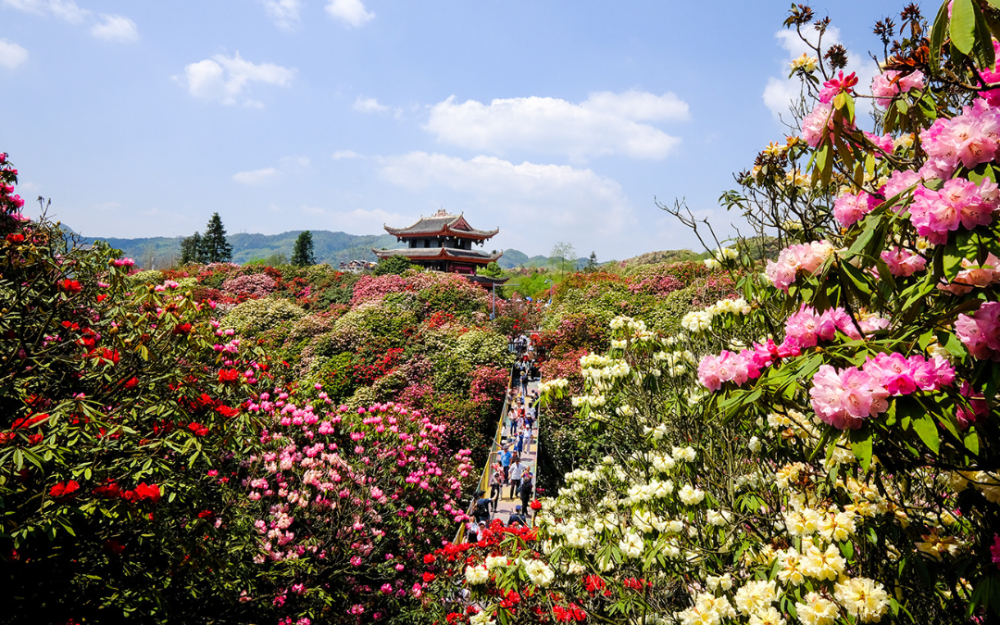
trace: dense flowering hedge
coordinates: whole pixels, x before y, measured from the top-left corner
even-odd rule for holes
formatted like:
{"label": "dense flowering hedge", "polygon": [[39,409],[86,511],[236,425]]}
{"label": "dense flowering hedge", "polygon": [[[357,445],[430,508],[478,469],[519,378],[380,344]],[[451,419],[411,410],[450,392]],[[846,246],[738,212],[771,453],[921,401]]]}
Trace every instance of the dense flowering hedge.
{"label": "dense flowering hedge", "polygon": [[245,481],[258,518],[255,523],[261,550],[255,559],[274,586],[266,593],[247,598],[262,611],[299,622],[304,618],[317,622],[410,622],[405,609],[421,597],[425,583],[422,556],[440,546],[441,537],[466,518],[460,503],[464,483],[471,481],[468,449],[451,454],[440,445],[447,427],[404,407],[390,403],[349,411],[346,406],[336,408],[317,384],[316,391],[277,389],[249,405],[249,411],[267,416],[268,426],[261,440],[264,447]]}
{"label": "dense flowering hedge", "polygon": [[[1,168],[0,202],[7,212],[0,214],[0,295],[4,303],[0,323],[0,384],[3,388],[0,415],[0,554],[9,622],[64,622],[120,620],[137,611],[150,621],[167,621],[198,610],[208,617],[225,612],[217,599],[237,600],[231,581],[240,576],[239,554],[252,547],[243,534],[227,532],[237,498],[229,482],[241,474],[233,455],[257,439],[254,420],[241,409],[242,401],[271,375],[269,364],[257,350],[218,329],[211,307],[186,299],[176,282],[138,288],[126,275],[133,264],[99,243],[89,248],[76,247],[53,223],[25,219],[4,195],[17,179],[6,162]],[[206,471],[216,472],[220,479],[206,480]],[[203,576],[205,569],[215,569],[216,576]]]}

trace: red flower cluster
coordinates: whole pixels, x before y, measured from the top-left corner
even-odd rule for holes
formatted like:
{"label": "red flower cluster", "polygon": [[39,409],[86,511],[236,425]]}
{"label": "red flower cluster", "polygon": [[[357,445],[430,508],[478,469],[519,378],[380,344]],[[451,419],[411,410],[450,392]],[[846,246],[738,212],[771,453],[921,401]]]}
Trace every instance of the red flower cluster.
{"label": "red flower cluster", "polygon": [[80,282],[76,280],[64,279],[58,283],[60,290],[70,294],[74,294],[78,293],[82,291],[82,286]]}
{"label": "red flower cluster", "polygon": [[238,381],[240,375],[238,371],[234,369],[221,369],[218,374],[218,381],[222,383],[234,383]]}
{"label": "red flower cluster", "polygon": [[75,481],[71,480],[67,482],[59,482],[51,488],[49,492],[51,497],[58,498],[68,497],[79,489],[79,484]]}
{"label": "red flower cluster", "polygon": [[24,234],[16,233],[14,234],[10,234],[6,236],[6,241],[13,244],[18,244],[23,243],[25,240]]}
{"label": "red flower cluster", "polygon": [[570,604],[569,606],[565,607],[557,605],[553,607],[553,613],[557,622],[566,622],[573,621],[582,622],[586,620],[587,614],[578,606],[574,604]]}
{"label": "red flower cluster", "polygon": [[201,519],[213,517],[213,512],[210,510],[204,510],[200,512],[199,512],[197,516]]}
{"label": "red flower cluster", "polygon": [[623,581],[623,585],[628,588],[638,591],[642,590],[644,586],[648,585],[648,586],[652,587],[652,582],[648,582],[642,578],[625,578]]}
{"label": "red flower cluster", "polygon": [[202,424],[195,422],[190,422],[187,427],[197,436],[204,436],[208,433],[209,429],[208,427]]}
{"label": "red flower cluster", "polygon": [[186,335],[190,333],[192,329],[192,323],[183,323],[175,326],[172,332],[175,335]]}

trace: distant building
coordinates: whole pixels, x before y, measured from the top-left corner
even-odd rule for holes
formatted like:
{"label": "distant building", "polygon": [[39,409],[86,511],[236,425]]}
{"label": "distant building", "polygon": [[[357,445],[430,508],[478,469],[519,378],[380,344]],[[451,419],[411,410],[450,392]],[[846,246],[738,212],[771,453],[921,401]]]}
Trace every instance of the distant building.
{"label": "distant building", "polygon": [[406,242],[407,247],[389,250],[371,250],[380,259],[401,256],[405,257],[412,263],[433,270],[474,275],[478,269],[502,257],[502,252],[493,254],[473,249],[473,244],[481,245],[498,233],[498,228],[491,231],[476,230],[469,225],[462,214],[452,215],[442,210],[428,218],[421,217],[418,222],[406,228],[383,227],[390,234],[396,236],[398,242]]}

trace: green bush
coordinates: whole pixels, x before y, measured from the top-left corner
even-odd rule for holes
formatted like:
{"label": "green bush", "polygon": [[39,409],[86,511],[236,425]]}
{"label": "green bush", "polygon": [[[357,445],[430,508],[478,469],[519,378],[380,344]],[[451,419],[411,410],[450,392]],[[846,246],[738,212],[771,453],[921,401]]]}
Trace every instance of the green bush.
{"label": "green bush", "polygon": [[307,314],[302,308],[285,299],[267,298],[256,300],[249,300],[235,307],[220,321],[222,328],[234,328],[239,334],[247,335],[262,331],[276,326],[282,322],[303,317]]}

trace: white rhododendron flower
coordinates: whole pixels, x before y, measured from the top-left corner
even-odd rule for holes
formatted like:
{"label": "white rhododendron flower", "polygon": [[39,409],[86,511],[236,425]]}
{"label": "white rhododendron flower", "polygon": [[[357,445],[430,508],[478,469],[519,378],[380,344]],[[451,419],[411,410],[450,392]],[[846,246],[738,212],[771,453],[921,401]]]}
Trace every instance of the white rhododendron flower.
{"label": "white rhododendron flower", "polygon": [[679,497],[684,504],[692,506],[700,503],[704,500],[705,494],[702,490],[693,487],[689,484],[685,484],[678,493]]}
{"label": "white rhododendron flower", "polygon": [[474,585],[485,584],[489,578],[489,572],[486,566],[467,566],[465,570],[465,576],[468,583]]}
{"label": "white rhododendron flower", "polygon": [[880,621],[882,616],[889,610],[889,598],[883,586],[879,583],[867,578],[853,578],[834,585],[834,597],[843,608],[850,614],[858,618],[864,623]]}
{"label": "white rhododendron flower", "polygon": [[551,584],[555,577],[554,572],[542,560],[531,560],[524,563],[524,569],[532,584],[541,587],[546,587]]}

